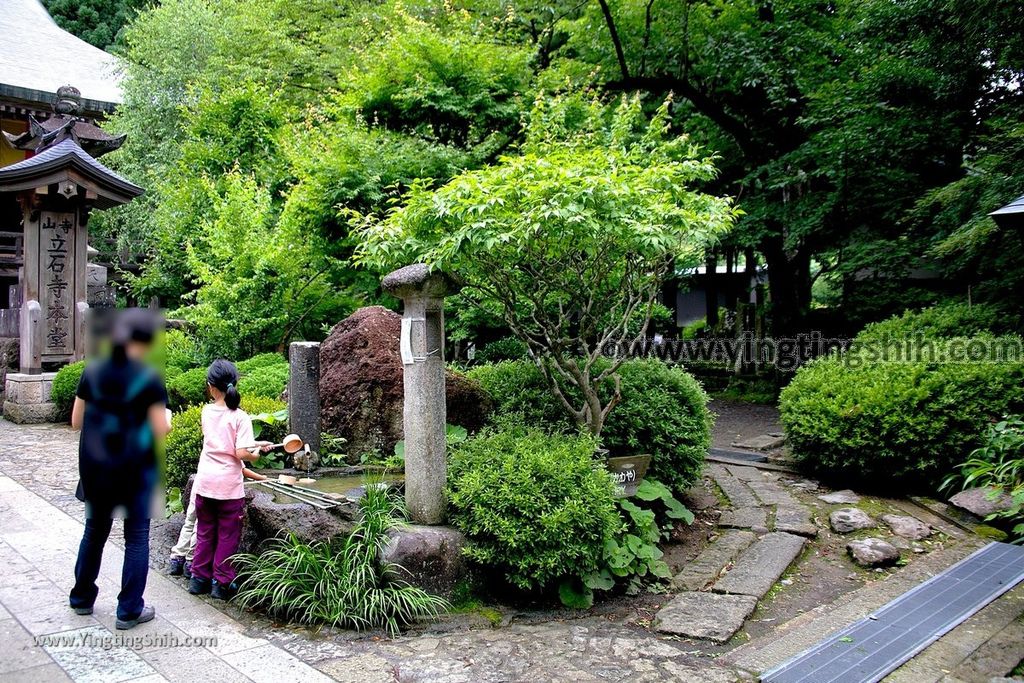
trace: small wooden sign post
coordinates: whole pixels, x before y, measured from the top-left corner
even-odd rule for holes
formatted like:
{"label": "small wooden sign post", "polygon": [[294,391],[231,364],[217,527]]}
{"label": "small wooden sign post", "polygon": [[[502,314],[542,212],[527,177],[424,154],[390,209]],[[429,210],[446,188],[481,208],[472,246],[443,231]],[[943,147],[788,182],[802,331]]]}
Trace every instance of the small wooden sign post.
{"label": "small wooden sign post", "polygon": [[620,497],[630,497],[635,495],[638,486],[642,482],[650,463],[651,455],[632,456],[607,458],[606,463],[607,469],[620,488]]}

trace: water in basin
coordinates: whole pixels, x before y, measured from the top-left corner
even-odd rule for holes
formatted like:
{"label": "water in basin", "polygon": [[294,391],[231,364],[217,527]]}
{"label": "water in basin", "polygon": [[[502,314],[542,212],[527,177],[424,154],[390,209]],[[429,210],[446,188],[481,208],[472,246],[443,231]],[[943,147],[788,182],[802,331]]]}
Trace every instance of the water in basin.
{"label": "water in basin", "polygon": [[[367,481],[382,481],[389,482],[402,481],[405,477],[401,474],[385,474],[375,473],[369,476],[363,474],[349,475],[327,476],[316,478],[316,482],[300,484],[300,486],[318,491],[326,494],[331,493],[341,494],[351,499],[358,499],[362,494],[362,489]],[[277,503],[290,503],[301,502],[286,494],[273,491],[273,500]]]}

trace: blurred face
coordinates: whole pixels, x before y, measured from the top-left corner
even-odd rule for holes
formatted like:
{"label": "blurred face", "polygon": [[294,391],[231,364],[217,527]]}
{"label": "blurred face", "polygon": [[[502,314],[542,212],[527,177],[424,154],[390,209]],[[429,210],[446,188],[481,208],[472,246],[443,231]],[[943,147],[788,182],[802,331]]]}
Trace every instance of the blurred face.
{"label": "blurred face", "polygon": [[135,341],[131,341],[125,347],[126,356],[134,360],[143,360],[149,352],[151,348],[151,345],[146,343]]}

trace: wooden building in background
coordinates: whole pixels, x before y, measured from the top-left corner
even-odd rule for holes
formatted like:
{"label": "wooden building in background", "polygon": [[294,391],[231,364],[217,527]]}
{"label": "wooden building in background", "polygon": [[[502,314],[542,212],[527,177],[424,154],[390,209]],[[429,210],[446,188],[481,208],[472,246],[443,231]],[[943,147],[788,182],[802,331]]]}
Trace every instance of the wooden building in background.
{"label": "wooden building in background", "polygon": [[[0,0],[0,130],[0,167],[8,166],[33,156],[38,135],[33,135],[32,120],[39,124],[35,132],[41,134],[54,125],[56,94],[60,87],[70,85],[81,93],[80,105],[75,115],[82,120],[79,129],[96,124],[113,111],[121,100],[120,79],[116,58],[61,29],[49,15],[39,0]],[[22,212],[14,197],[0,197],[0,337],[17,335],[17,310],[19,306],[19,272],[23,265],[21,228]]]}

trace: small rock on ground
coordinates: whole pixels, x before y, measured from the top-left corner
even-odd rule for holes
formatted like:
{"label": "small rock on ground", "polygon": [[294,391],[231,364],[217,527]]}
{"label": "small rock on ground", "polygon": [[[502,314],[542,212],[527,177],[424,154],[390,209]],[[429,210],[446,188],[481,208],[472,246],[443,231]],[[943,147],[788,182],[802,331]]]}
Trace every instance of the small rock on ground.
{"label": "small rock on ground", "polygon": [[851,490],[847,489],[826,494],[820,495],[817,497],[823,501],[830,504],[840,504],[853,505],[859,503],[861,499],[858,495]]}
{"label": "small rock on ground", "polygon": [[997,496],[990,487],[983,487],[960,492],[949,499],[949,503],[955,507],[973,514],[983,519],[994,513],[1009,509],[1012,505],[1012,500],[1008,494],[1000,492]]}
{"label": "small rock on ground", "polygon": [[654,624],[655,629],[660,632],[687,637],[708,640],[721,644],[729,640],[742,626],[744,622],[753,612],[757,604],[756,597],[745,595],[724,595],[702,592],[687,592],[678,595],[658,612]]}
{"label": "small rock on ground", "polygon": [[869,538],[861,540],[855,540],[847,543],[847,550],[857,564],[864,567],[879,567],[895,563],[900,557],[900,551],[890,543],[878,538]]}
{"label": "small rock on ground", "polygon": [[876,525],[875,521],[865,512],[856,508],[842,508],[832,512],[829,518],[832,529],[838,533],[844,534],[863,529],[874,528]]}
{"label": "small rock on ground", "polygon": [[895,535],[911,540],[920,540],[932,535],[932,530],[930,526],[911,516],[891,515],[883,515],[881,520],[889,526]]}

